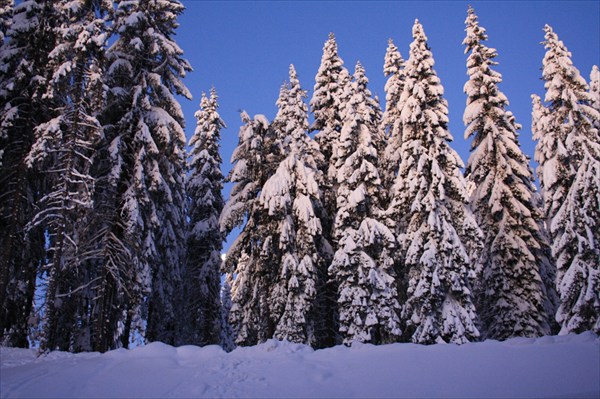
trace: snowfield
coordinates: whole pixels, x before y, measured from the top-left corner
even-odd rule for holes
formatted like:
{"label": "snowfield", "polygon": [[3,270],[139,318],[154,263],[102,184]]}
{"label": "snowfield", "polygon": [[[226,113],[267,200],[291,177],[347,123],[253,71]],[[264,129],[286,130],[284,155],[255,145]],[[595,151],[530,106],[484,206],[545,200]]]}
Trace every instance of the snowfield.
{"label": "snowfield", "polygon": [[35,350],[0,348],[1,363],[0,396],[4,398],[33,398],[136,397],[140,398],[215,397],[284,397],[470,398],[600,398],[600,338],[591,332],[578,335],[550,336],[534,339],[513,339],[502,342],[490,341],[460,345],[442,344],[427,346],[411,344],[372,345],[356,344],[349,348],[342,346],[316,351],[307,346],[272,340],[258,346],[239,348],[228,354],[216,346],[203,347],[185,346],[177,348],[160,343],[155,343],[129,350],[120,349],[104,353],[87,353],[75,354],[56,352],[37,358]]}

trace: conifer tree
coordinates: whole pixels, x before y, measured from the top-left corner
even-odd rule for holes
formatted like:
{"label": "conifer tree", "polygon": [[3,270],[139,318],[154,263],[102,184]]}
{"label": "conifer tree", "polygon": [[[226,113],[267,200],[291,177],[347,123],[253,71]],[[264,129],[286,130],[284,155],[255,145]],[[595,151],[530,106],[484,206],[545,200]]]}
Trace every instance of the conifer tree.
{"label": "conifer tree", "polygon": [[404,83],[404,79],[403,71],[405,62],[398,49],[394,44],[390,38],[384,61],[384,74],[388,79],[385,86],[386,100],[386,106],[382,120],[382,129],[387,137],[387,145],[383,153],[381,169],[384,187],[389,188],[393,183],[399,165],[402,134],[402,128],[400,114],[402,106],[399,102],[403,89]]}
{"label": "conifer tree", "polygon": [[337,44],[333,33],[329,33],[329,37],[324,46],[320,67],[315,78],[314,94],[310,102],[311,111],[314,116],[314,122],[310,129],[318,132],[315,138],[326,160],[331,159],[332,154],[336,153],[336,139],[341,130],[342,122],[342,112],[345,105],[345,94],[346,86],[350,80],[349,73],[343,65],[343,60],[339,57]]}
{"label": "conifer tree", "polygon": [[410,46],[409,58],[404,69],[405,83],[400,101],[403,105],[401,112],[402,130],[402,154],[398,175],[394,184],[391,203],[388,212],[395,225],[400,248],[402,262],[400,269],[405,276],[406,292],[401,295],[406,297],[402,312],[405,332],[414,343],[454,342],[462,343],[478,338],[479,332],[476,327],[477,317],[473,303],[470,280],[474,275],[470,255],[480,245],[481,233],[467,206],[467,197],[464,179],[460,170],[462,163],[457,153],[450,148],[448,142],[453,139],[448,130],[447,102],[443,97],[443,88],[433,67],[434,61],[421,24],[416,20],[413,29],[413,41]]}
{"label": "conifer tree", "polygon": [[577,167],[578,155],[567,153],[567,138],[571,134],[576,134],[582,131],[581,124],[587,125],[593,114],[593,108],[589,105],[592,98],[587,91],[587,85],[577,69],[573,66],[570,53],[564,44],[553,31],[550,26],[545,25],[545,46],[547,50],[543,60],[543,70],[542,77],[545,82],[546,95],[544,101],[548,106],[545,112],[537,111],[534,98],[534,118],[537,122],[534,133],[534,139],[538,141],[535,152],[535,159],[539,166],[537,170],[543,195],[545,216],[549,224],[563,202],[570,183]]}
{"label": "conifer tree", "polygon": [[56,105],[53,118],[35,128],[35,140],[26,160],[29,167],[44,175],[48,189],[40,200],[41,208],[30,223],[30,227],[42,226],[48,232],[50,245],[48,258],[44,316],[44,331],[41,342],[41,350],[85,350],[89,347],[85,340],[89,323],[86,304],[89,300],[87,285],[87,272],[83,264],[91,244],[82,238],[87,235],[85,221],[93,204],[95,178],[90,173],[96,148],[102,134],[100,123],[96,116],[104,103],[105,92],[102,79],[104,49],[107,38],[105,22],[102,16],[111,8],[110,4],[101,2],[67,1],[55,2],[56,13],[60,16],[60,23],[56,29],[57,45],[50,54],[48,68],[53,72],[45,96],[54,100]]}
{"label": "conifer tree", "polygon": [[40,175],[28,168],[25,159],[34,141],[34,129],[39,125],[48,121],[50,112],[53,108],[52,101],[44,97],[50,75],[47,69],[48,55],[54,46],[56,14],[52,2],[28,0],[17,5],[14,10],[14,21],[9,36],[0,51],[0,101],[3,105],[0,109],[0,342],[5,345],[27,347],[28,321],[32,307],[36,276],[44,256],[44,238],[42,229],[32,229],[25,235],[26,226],[33,218],[42,188]]}
{"label": "conifer tree", "polygon": [[353,81],[350,87],[349,100],[344,111],[336,166],[337,172],[337,207],[333,235],[338,248],[328,272],[338,285],[337,303],[339,316],[339,331],[344,343],[349,345],[355,340],[362,342],[387,343],[396,341],[401,334],[398,315],[401,307],[398,303],[393,256],[395,245],[394,235],[381,221],[381,181],[377,167],[377,150],[374,144],[380,122],[366,86],[367,81],[361,64],[357,63]]}
{"label": "conifer tree", "polygon": [[220,130],[226,126],[218,113],[217,95],[214,87],[208,99],[203,93],[200,105],[201,109],[196,112],[197,125],[196,130],[190,141],[191,151],[189,163],[189,175],[187,181],[188,213],[190,229],[188,234],[185,284],[186,288],[187,324],[185,328],[188,332],[188,343],[198,345],[219,344],[221,336],[220,281],[221,254],[223,237],[220,231],[219,220],[224,204],[222,195],[223,177],[221,170],[220,141]]}
{"label": "conifer tree", "polygon": [[[545,310],[548,317],[551,330],[553,334],[558,332],[559,327],[556,321],[555,316],[559,303],[559,298],[556,283],[556,263],[551,252],[552,248],[552,244],[550,231],[550,227],[545,219],[544,203],[542,194],[544,192],[539,192],[535,197],[536,207],[540,209],[542,221],[541,224],[541,230],[546,236],[546,240],[549,244],[550,248],[550,253],[548,257],[548,263],[540,263],[540,271],[544,287],[546,287],[546,295]],[[533,105],[532,116],[532,130],[534,138],[537,137],[537,132],[541,130],[543,125],[546,121],[548,110],[543,106],[541,98],[535,94],[531,96]]]}
{"label": "conifer tree", "polygon": [[590,330],[600,335],[600,249],[598,245],[600,238],[600,143],[587,135],[572,138],[571,150],[583,155],[564,202],[553,219],[551,227],[552,234],[556,236],[552,249],[558,265],[558,291],[560,295],[560,305],[557,311],[556,320],[562,326],[559,334],[578,333]]}
{"label": "conifer tree", "polygon": [[270,151],[273,147],[268,144],[272,135],[269,122],[263,115],[256,115],[252,120],[247,113],[242,112],[241,117],[244,125],[240,128],[238,145],[234,151],[231,160],[233,167],[225,181],[234,183],[229,198],[226,203],[220,218],[221,230],[226,237],[235,227],[243,225],[242,230],[228,251],[223,272],[236,275],[232,287],[232,305],[229,318],[234,330],[235,344],[242,346],[254,345],[272,337],[274,328],[270,315],[270,292],[276,273],[275,266],[271,261],[275,255],[273,251],[275,245],[267,211],[259,202],[259,193],[267,180],[272,167],[268,162],[273,155]]}
{"label": "conifer tree", "polygon": [[547,51],[543,60],[543,78],[546,90],[545,101],[548,105],[544,108],[534,96],[533,127],[536,141],[535,160],[539,163],[538,171],[544,202],[544,209],[552,240],[552,253],[557,269],[557,290],[561,300],[555,319],[561,326],[560,334],[590,330],[599,331],[600,306],[598,237],[596,233],[600,224],[598,217],[598,174],[600,158],[598,150],[598,132],[594,125],[599,113],[593,106],[593,97],[589,92],[585,81],[572,63],[571,54],[549,25],[545,25],[545,46]]}
{"label": "conifer tree", "polygon": [[[118,305],[124,318],[113,323],[109,331],[116,331],[116,326],[121,323],[125,326],[118,333],[123,344],[127,344],[135,329],[149,340],[157,340],[175,344],[176,322],[181,316],[175,312],[181,308],[181,277],[184,253],[185,234],[184,207],[185,135],[183,130],[184,118],[175,94],[190,98],[190,94],[181,80],[191,68],[173,38],[177,24],[176,18],[184,9],[179,1],[160,2],[118,1],[114,24],[119,36],[108,52],[110,64],[108,71],[110,111],[104,115],[107,145],[110,155],[110,164],[108,168],[109,187],[117,190],[112,197],[110,191],[105,192],[109,198],[117,198],[110,206],[113,219],[108,221],[106,228],[108,238],[113,237],[124,245],[132,261],[112,263],[106,262],[101,268],[105,277],[96,289],[102,292],[116,286],[120,297],[117,302],[111,302],[96,316],[99,320]],[[105,245],[107,249],[111,247],[107,241]]]}
{"label": "conifer tree", "polygon": [[502,75],[492,69],[497,52],[483,43],[488,39],[485,29],[478,24],[478,17],[470,6],[466,22],[465,53],[469,53],[467,64],[469,79],[464,88],[467,98],[467,106],[464,113],[465,138],[473,137],[472,152],[465,170],[466,181],[475,187],[470,199],[474,215],[484,235],[482,255],[476,259],[476,268],[482,272],[478,296],[478,312],[481,318],[484,337],[501,340],[517,336],[535,337],[550,334],[548,320],[555,312],[547,315],[543,306],[547,298],[546,289],[553,290],[553,285],[545,289],[540,268],[549,264],[549,246],[541,229],[541,212],[537,208],[532,172],[528,165],[529,161],[520,148],[517,131],[520,127],[506,108],[509,100],[497,87],[502,81]]}
{"label": "conifer tree", "polygon": [[337,143],[342,125],[342,113],[347,101],[347,86],[352,78],[343,64],[343,60],[339,57],[337,43],[334,36],[331,32],[324,46],[320,67],[315,78],[314,93],[310,101],[310,108],[315,120],[309,130],[317,132],[315,139],[324,158],[324,162],[319,166],[324,176],[323,190],[324,194],[324,202],[327,213],[327,217],[322,221],[326,237],[330,237],[332,220],[336,201],[334,196],[336,175],[335,162],[332,157],[337,156]]}
{"label": "conifer tree", "polygon": [[231,288],[233,281],[233,277],[231,273],[227,273],[224,281],[221,287],[220,297],[221,307],[221,321],[220,325],[221,329],[220,340],[220,346],[227,352],[232,351],[235,347],[233,329],[229,321],[229,316],[232,305]]}
{"label": "conifer tree", "polygon": [[288,154],[262,188],[260,199],[262,206],[268,210],[268,216],[275,232],[278,269],[272,289],[270,314],[275,326],[274,338],[301,343],[316,344],[315,327],[316,318],[314,306],[320,278],[319,270],[324,268],[323,257],[319,255],[324,244],[319,214],[322,213],[321,194],[319,189],[320,173],[317,168],[317,161],[321,156],[316,145],[308,136],[308,111],[305,103],[306,93],[300,86],[294,66],[291,64],[289,73],[290,85],[285,84],[282,88],[278,102],[279,111],[272,125],[273,133],[280,138],[284,154]]}
{"label": "conifer tree", "polygon": [[[592,98],[592,102],[591,103],[595,110],[600,114],[600,71],[598,66],[594,65],[590,74],[590,81],[589,85],[590,89],[590,94]],[[599,133],[600,131],[600,119],[596,117],[595,121],[594,126]]]}
{"label": "conifer tree", "polygon": [[[342,126],[342,115],[347,102],[351,77],[338,53],[338,47],[334,34],[330,33],[324,46],[320,66],[315,78],[314,92],[310,102],[310,110],[314,117],[314,121],[309,130],[317,132],[315,139],[323,156],[323,161],[318,164],[323,176],[321,187],[323,194],[324,215],[320,218],[325,239],[333,244],[332,234],[333,220],[335,216],[337,200],[335,196],[337,180],[336,162],[333,158],[338,156],[338,141]],[[338,340],[337,316],[335,312],[337,289],[335,281],[330,279],[317,292],[319,297],[317,301],[318,313],[322,315],[318,326],[320,341],[316,346],[323,347],[335,345]],[[327,265],[331,262],[335,248],[331,248],[330,252],[322,254]]]}

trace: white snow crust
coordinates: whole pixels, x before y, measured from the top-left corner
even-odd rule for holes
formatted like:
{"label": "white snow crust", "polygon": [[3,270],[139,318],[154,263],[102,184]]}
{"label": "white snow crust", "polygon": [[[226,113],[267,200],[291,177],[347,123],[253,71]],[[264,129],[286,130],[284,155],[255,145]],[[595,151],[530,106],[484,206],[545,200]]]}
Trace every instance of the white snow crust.
{"label": "white snow crust", "polygon": [[600,337],[588,332],[579,335],[549,336],[535,339],[517,338],[501,342],[489,340],[482,343],[421,345],[413,344],[394,344],[377,346],[355,342],[351,347],[340,346],[315,351],[308,346],[273,340],[253,347],[238,348],[229,354],[216,346],[198,347],[192,346],[172,347],[158,342],[130,350],[120,349],[103,354],[52,352],[46,356],[36,357],[36,350],[0,348],[0,398],[125,398],[239,397],[282,398],[292,397],[431,398],[600,398]]}

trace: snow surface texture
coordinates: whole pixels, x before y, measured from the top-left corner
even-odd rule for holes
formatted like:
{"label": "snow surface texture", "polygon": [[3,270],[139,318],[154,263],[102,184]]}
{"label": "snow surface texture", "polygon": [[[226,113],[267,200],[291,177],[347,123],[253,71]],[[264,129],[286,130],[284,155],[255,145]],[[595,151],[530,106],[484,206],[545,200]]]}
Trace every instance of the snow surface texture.
{"label": "snow surface texture", "polygon": [[501,342],[489,340],[482,343],[468,343],[463,345],[443,344],[427,346],[408,344],[373,345],[354,343],[352,347],[339,346],[316,351],[305,345],[271,340],[257,346],[239,348],[228,354],[217,346],[184,346],[176,348],[160,343],[154,343],[131,350],[119,349],[102,354],[54,352],[37,359],[35,350],[8,348],[0,348],[0,398],[159,397],[163,398],[186,397],[339,397],[484,398],[600,398],[600,337],[588,332],[579,335],[549,336],[535,339],[517,338]]}

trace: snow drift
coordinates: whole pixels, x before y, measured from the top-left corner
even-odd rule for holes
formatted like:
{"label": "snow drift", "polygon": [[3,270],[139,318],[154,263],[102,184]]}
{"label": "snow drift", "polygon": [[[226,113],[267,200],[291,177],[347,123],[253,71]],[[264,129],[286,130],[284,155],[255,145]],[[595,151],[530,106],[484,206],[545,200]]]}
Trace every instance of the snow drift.
{"label": "snow drift", "polygon": [[355,344],[351,347],[340,346],[322,350],[314,350],[307,346],[272,340],[258,346],[239,348],[228,354],[216,346],[201,347],[189,346],[175,347],[154,343],[130,350],[119,349],[105,353],[87,353],[75,354],[56,352],[37,358],[35,350],[0,348],[1,365],[0,394],[2,398],[60,397],[64,398],[97,397],[151,397],[155,398],[194,397],[404,397],[516,398],[539,397],[562,398],[598,398],[600,394],[600,338],[591,332],[578,335],[550,336],[534,339],[517,338],[502,342],[490,341],[460,345],[444,344],[425,346],[410,344],[373,345]]}

